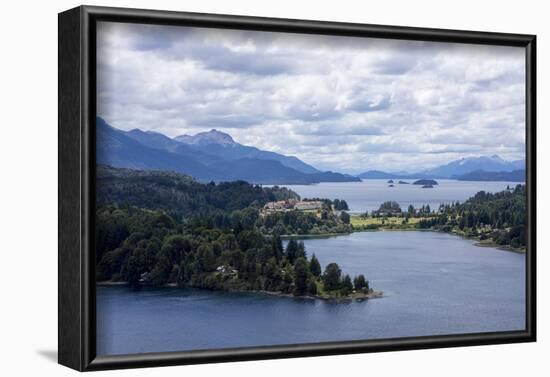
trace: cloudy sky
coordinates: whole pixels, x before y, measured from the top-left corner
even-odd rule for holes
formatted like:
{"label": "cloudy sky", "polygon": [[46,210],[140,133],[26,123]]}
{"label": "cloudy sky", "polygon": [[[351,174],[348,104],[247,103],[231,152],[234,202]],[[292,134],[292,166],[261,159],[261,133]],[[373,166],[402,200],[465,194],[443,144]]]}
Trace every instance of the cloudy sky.
{"label": "cloudy sky", "polygon": [[524,158],[525,148],[525,76],[524,49],[520,48],[293,34],[113,23],[101,23],[98,28],[98,114],[115,127],[126,130],[135,128],[158,131],[171,137],[216,129],[229,133],[239,143],[298,157],[318,168],[354,173],[375,169],[394,171],[424,169],[462,157],[497,154],[508,160]]}

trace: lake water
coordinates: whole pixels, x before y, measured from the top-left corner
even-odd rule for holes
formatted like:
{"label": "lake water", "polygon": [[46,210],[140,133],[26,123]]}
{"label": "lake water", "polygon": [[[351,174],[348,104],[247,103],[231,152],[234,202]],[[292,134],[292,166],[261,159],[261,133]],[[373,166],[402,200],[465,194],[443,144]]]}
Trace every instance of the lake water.
{"label": "lake water", "polygon": [[[514,187],[519,183],[515,182],[480,182],[449,180],[438,180],[439,184],[430,189],[419,185],[405,184],[398,184],[398,180],[394,180],[394,187],[390,187],[386,180],[365,180],[361,182],[328,182],[311,185],[283,185],[296,192],[303,198],[326,198],[333,199],[337,198],[346,200],[352,213],[361,213],[378,209],[381,203],[391,200],[397,201],[404,210],[411,204],[417,208],[428,203],[432,208],[437,208],[441,203],[462,202],[480,191],[495,192],[505,190],[507,186]],[[411,183],[415,180],[402,180]]]}
{"label": "lake water", "polygon": [[396,232],[382,231],[358,233],[326,239],[309,239],[304,241],[309,254],[315,253],[323,266],[333,261],[338,263],[344,272],[352,276],[363,272],[373,287],[384,292],[384,298],[358,302],[339,303],[262,295],[250,293],[229,293],[177,288],[142,288],[137,290],[124,286],[97,286],[97,355],[208,349],[351,340],[519,330],[525,330],[525,255],[478,247],[471,241],[443,233],[413,231]]}

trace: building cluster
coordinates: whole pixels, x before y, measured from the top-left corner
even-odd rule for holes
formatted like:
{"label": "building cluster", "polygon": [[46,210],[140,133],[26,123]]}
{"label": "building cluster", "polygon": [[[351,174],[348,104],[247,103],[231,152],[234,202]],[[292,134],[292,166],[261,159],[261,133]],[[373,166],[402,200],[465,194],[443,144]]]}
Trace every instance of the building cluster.
{"label": "building cluster", "polygon": [[296,210],[313,210],[322,208],[322,201],[299,201],[295,199],[288,199],[284,200],[266,203],[264,207],[264,212],[280,212]]}

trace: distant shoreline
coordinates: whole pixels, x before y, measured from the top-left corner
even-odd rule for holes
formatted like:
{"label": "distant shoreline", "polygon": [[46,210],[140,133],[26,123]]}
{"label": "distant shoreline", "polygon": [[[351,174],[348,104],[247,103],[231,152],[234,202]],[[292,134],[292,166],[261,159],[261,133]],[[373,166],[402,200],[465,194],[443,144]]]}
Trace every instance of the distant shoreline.
{"label": "distant shoreline", "polygon": [[522,254],[526,253],[526,249],[514,248],[508,245],[500,245],[493,242],[484,242],[475,237],[469,237],[463,234],[434,229],[398,228],[379,228],[377,229],[358,229],[348,233],[333,233],[310,235],[311,234],[302,235],[298,234],[286,235],[281,235],[281,239],[319,239],[337,237],[350,235],[354,233],[388,232],[430,232],[454,235],[463,239],[474,241],[475,246],[483,248],[492,248],[504,251]]}
{"label": "distant shoreline", "polygon": [[335,233],[313,234],[296,234],[280,235],[281,239],[287,240],[290,239],[317,239],[330,238],[340,236],[349,235],[355,232],[353,230],[352,232],[339,233]]}

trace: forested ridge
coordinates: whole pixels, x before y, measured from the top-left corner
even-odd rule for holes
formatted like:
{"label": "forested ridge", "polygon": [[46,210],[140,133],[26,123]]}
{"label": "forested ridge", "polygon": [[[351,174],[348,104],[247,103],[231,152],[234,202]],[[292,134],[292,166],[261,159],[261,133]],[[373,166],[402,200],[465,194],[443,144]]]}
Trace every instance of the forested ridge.
{"label": "forested ridge", "polygon": [[404,211],[397,202],[389,201],[381,204],[379,209],[353,218],[352,223],[353,230],[372,230],[383,229],[388,230],[411,229],[429,229],[453,233],[479,240],[481,244],[492,246],[496,245],[519,250],[525,250],[527,241],[526,237],[527,217],[527,195],[525,185],[518,185],[496,193],[479,192],[462,203],[458,202],[442,204],[437,208],[431,208],[427,205],[416,208],[411,205]]}
{"label": "forested ridge", "polygon": [[471,237],[477,237],[483,241],[490,240],[499,245],[508,245],[514,248],[525,248],[526,242],[527,208],[526,204],[527,198],[525,185],[518,185],[514,188],[496,193],[479,192],[463,203],[441,205],[437,212],[437,216],[420,221],[419,226],[423,228],[433,228],[446,231],[458,230]]}
{"label": "forested ridge", "polygon": [[219,212],[229,212],[242,209],[249,206],[262,207],[266,202],[288,199],[300,199],[297,194],[283,187],[276,187],[267,188],[242,181],[203,184],[197,182],[191,177],[177,173],[161,171],[143,171],[99,166],[97,170],[97,200],[98,206],[110,203],[121,203],[142,208],[161,210],[178,219],[188,218],[194,216],[209,215]]}

